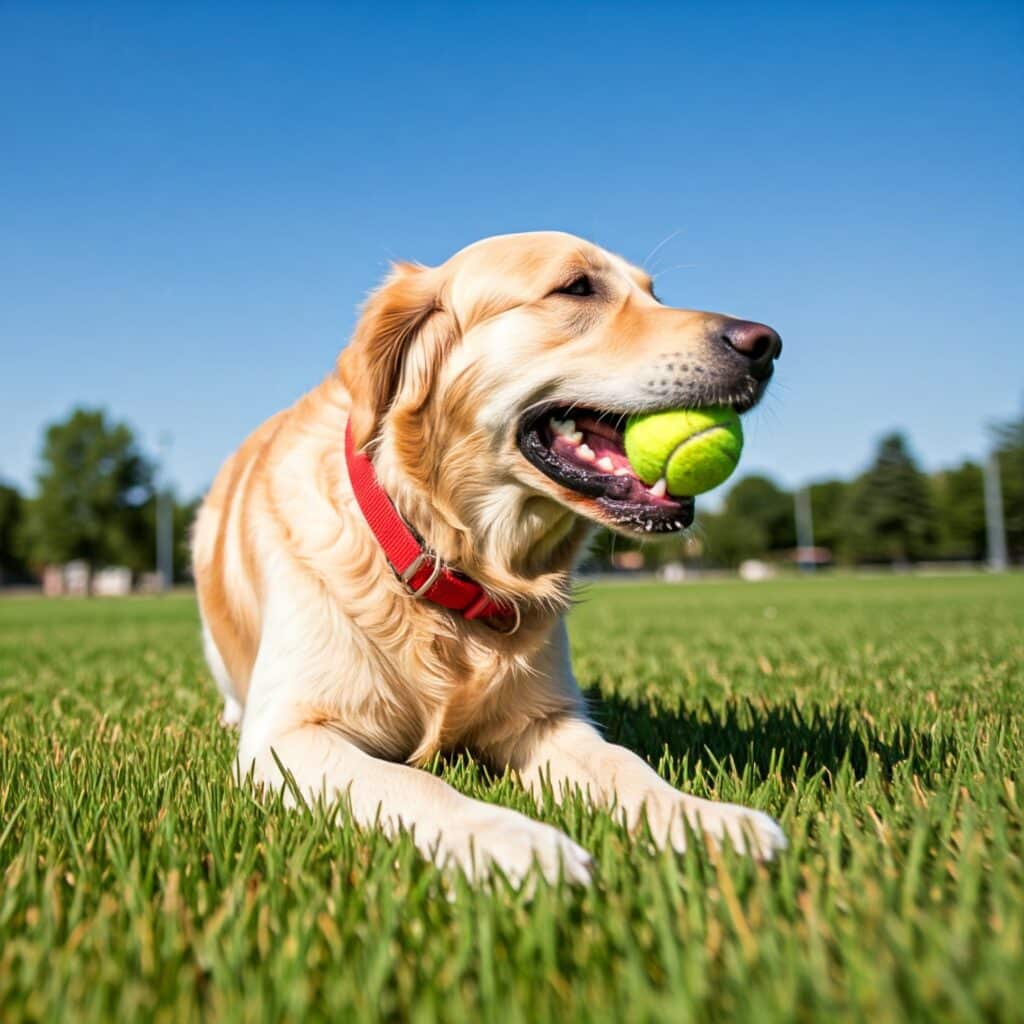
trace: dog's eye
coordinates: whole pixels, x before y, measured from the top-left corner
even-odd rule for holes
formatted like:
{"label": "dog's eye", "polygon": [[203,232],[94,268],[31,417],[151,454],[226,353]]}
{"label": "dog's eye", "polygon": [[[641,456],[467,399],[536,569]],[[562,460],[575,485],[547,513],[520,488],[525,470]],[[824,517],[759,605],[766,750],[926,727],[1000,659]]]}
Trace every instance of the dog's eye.
{"label": "dog's eye", "polygon": [[586,275],[581,275],[565,286],[557,289],[555,294],[563,294],[575,296],[589,296],[594,294],[591,279]]}

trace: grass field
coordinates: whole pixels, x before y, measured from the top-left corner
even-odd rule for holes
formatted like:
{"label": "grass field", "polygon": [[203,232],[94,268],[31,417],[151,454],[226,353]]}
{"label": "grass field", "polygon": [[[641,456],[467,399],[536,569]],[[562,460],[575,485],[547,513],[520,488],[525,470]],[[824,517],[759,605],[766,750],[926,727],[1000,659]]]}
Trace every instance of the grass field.
{"label": "grass field", "polygon": [[697,794],[750,804],[780,817],[792,844],[779,862],[766,869],[731,855],[659,853],[580,804],[536,810],[514,785],[461,758],[434,767],[461,790],[530,811],[569,832],[597,857],[596,883],[587,892],[539,884],[532,899],[506,889],[479,892],[419,861],[407,839],[394,844],[351,828],[333,808],[290,813],[230,784],[233,739],[216,725],[218,706],[201,658],[194,604],[188,597],[82,602],[0,600],[0,1020],[294,1020],[615,1021],[1022,1020],[1024,1011],[1024,577],[834,580],[593,588],[571,620],[577,671],[609,736],[642,752],[670,781]]}

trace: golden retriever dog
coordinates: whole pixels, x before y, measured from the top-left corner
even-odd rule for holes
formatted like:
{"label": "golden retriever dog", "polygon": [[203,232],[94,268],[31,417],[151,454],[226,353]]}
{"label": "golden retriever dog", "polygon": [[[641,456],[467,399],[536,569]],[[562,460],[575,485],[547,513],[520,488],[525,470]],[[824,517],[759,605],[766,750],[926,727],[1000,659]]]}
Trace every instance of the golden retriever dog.
{"label": "golden retriever dog", "polygon": [[[225,721],[240,723],[239,773],[269,785],[346,801],[357,824],[410,834],[423,855],[482,879],[496,868],[518,884],[535,865],[545,877],[586,883],[593,867],[589,854],[558,830],[508,809],[471,799],[419,767],[439,750],[467,749],[537,792],[547,784],[558,800],[578,790],[634,830],[646,822],[656,843],[683,849],[689,831],[767,859],[786,844],[778,825],[762,812],[681,794],[631,751],[606,742],[590,720],[572,673],[563,616],[570,602],[572,571],[595,524],[640,537],[682,531],[693,522],[693,498],[677,498],[639,481],[624,454],[621,429],[628,413],[729,403],[742,413],[760,400],[782,343],[765,325],[662,305],[647,274],[600,247],[564,233],[538,232],[488,238],[464,249],[437,268],[401,263],[371,297],[335,371],[297,403],[262,425],[224,465],[199,514],[194,535],[194,560],[206,655],[225,698]],[[412,560],[392,553],[398,535],[419,554]]]}

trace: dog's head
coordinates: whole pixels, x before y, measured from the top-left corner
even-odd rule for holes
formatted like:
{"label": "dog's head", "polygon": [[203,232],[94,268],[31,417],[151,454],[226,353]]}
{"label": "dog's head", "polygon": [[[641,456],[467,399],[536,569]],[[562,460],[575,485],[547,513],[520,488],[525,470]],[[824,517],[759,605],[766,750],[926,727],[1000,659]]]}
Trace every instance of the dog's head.
{"label": "dog's head", "polygon": [[645,535],[681,530],[693,520],[693,499],[654,494],[632,472],[623,452],[622,429],[627,414],[673,408],[728,404],[743,413],[760,400],[782,345],[771,328],[717,314],[665,307],[656,297],[646,273],[597,246],[564,233],[540,232],[488,238],[465,249],[437,268],[400,264],[367,304],[353,340],[339,360],[340,374],[351,396],[351,421],[356,445],[370,448],[383,483],[401,510],[429,535],[443,529],[448,553],[467,571],[487,574],[497,560],[518,574],[547,572],[583,536],[586,521]]}

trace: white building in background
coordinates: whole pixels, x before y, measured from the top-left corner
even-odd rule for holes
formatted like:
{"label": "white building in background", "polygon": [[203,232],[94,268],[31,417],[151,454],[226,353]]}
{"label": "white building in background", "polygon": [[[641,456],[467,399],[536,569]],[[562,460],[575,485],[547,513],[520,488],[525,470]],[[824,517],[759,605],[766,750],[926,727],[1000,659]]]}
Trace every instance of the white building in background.
{"label": "white building in background", "polygon": [[133,575],[129,568],[121,566],[106,567],[93,573],[88,564],[82,560],[75,560],[62,565],[47,566],[43,571],[42,584],[43,594],[48,597],[60,597],[64,596],[81,597],[92,595],[101,596],[122,596],[132,593]]}
{"label": "white building in background", "polygon": [[42,587],[44,595],[48,597],[58,597],[64,594],[63,566],[47,565],[43,571],[42,580]]}
{"label": "white building in background", "polygon": [[741,563],[738,570],[740,578],[746,581],[755,582],[767,580],[778,574],[775,567],[767,562],[755,559],[748,559]]}
{"label": "white building in background", "polygon": [[658,574],[660,579],[668,583],[680,583],[685,581],[690,577],[691,573],[682,562],[676,561],[666,563],[660,570]]}
{"label": "white building in background", "polygon": [[91,573],[89,565],[84,561],[76,560],[67,563],[63,568],[63,580],[64,588],[63,593],[68,596],[87,596],[90,592]]}
{"label": "white building in background", "polygon": [[118,566],[105,568],[95,573],[92,582],[92,593],[97,596],[123,596],[131,593],[132,587],[132,571],[125,567]]}

